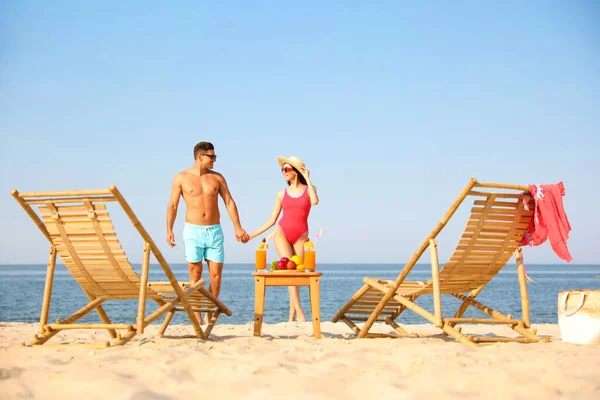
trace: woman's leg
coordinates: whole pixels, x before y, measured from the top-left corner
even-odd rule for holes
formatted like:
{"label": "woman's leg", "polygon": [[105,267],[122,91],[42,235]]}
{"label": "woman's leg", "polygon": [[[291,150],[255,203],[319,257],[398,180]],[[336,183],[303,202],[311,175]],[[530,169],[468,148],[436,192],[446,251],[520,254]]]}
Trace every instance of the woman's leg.
{"label": "woman's leg", "polygon": [[289,322],[292,322],[297,313],[297,318],[298,322],[306,322],[306,318],[301,306],[299,295],[299,286],[290,286],[288,288],[290,296],[290,315]]}
{"label": "woman's leg", "polygon": [[[285,237],[285,236],[281,230],[281,228],[277,227],[274,233],[274,242],[276,250],[280,259],[283,257],[286,257],[290,258],[294,254],[294,250]],[[293,287],[288,287],[290,298],[290,311],[288,320],[289,322],[293,321],[296,315],[296,305],[293,300],[294,298],[292,290],[297,288]]]}
{"label": "woman's leg", "polygon": [[293,290],[297,288],[296,287],[288,286],[288,290],[290,298],[290,303],[289,301],[290,306],[290,310],[289,315],[288,322],[293,322],[296,316],[296,307],[293,300]]}
{"label": "woman's leg", "polygon": [[[306,322],[306,317],[302,309],[299,296],[299,288],[298,286],[290,288],[293,292],[293,295],[291,291],[290,293],[292,301],[295,306],[295,310],[297,314],[298,318],[297,318],[299,322]],[[304,245],[307,235],[304,235],[293,245],[294,253],[299,256],[303,259],[304,257]]]}

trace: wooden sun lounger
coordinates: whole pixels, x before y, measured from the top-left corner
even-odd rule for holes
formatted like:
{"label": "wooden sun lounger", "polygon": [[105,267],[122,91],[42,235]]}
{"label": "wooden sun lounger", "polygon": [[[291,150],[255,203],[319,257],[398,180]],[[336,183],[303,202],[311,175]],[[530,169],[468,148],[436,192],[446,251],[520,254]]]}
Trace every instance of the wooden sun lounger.
{"label": "wooden sun lounger", "polygon": [[[538,337],[535,330],[530,330],[530,314],[525,272],[520,255],[521,250],[519,245],[533,215],[533,210],[527,210],[522,194],[528,191],[528,186],[520,185],[481,183],[471,179],[439,223],[422,243],[401,271],[395,280],[383,280],[367,277],[363,279],[364,284],[338,312],[333,318],[332,322],[343,321],[357,334],[358,338],[387,336],[402,337],[415,337],[396,323],[396,319],[408,308],[442,330],[444,335],[448,335],[462,343],[473,346],[479,343],[499,341],[538,342],[545,339]],[[508,262],[512,255],[516,255],[522,314],[521,319],[515,319],[510,315],[504,315],[474,299]],[[455,250],[443,268],[439,269],[436,237],[468,195],[476,198],[464,231]],[[483,337],[465,336],[456,325],[463,323],[492,324],[504,324],[522,337]],[[431,280],[424,282],[406,281],[407,277],[428,246],[431,253]],[[462,303],[451,318],[442,316],[442,294],[458,298]],[[388,335],[368,333],[377,320],[393,327],[398,335]],[[433,295],[433,313],[416,304],[415,300],[424,295]],[[486,314],[488,318],[462,318],[468,307],[473,307]],[[358,322],[365,322],[362,327],[357,326]],[[474,191],[477,187],[483,190]]]}
{"label": "wooden sun lounger", "polygon": [[[101,344],[84,344],[88,346],[100,348],[124,344],[138,334],[142,334],[145,328],[166,314],[165,320],[159,331],[162,336],[175,312],[185,311],[198,338],[206,340],[221,313],[231,316],[231,311],[205,288],[203,279],[192,284],[177,281],[169,265],[120,192],[114,185],[108,189],[79,191],[19,193],[16,189],[10,193],[24,209],[51,244],[40,319],[40,329],[29,346],[42,345],[59,332],[66,329],[107,329],[111,340]],[[59,319],[53,324],[47,323],[57,254],[89,299],[89,303],[66,319]],[[134,271],[119,241],[106,207],[107,202],[115,202],[119,204],[144,240],[141,277]],[[137,321],[126,324],[113,324],[101,305],[110,300],[138,300]],[[151,252],[155,256],[166,276],[167,282],[148,283]],[[203,332],[193,312],[199,311],[212,313],[212,319]],[[102,322],[93,324],[75,324],[79,319],[96,310]],[[146,299],[153,300],[160,308],[146,316]],[[38,207],[38,215],[32,206]],[[123,335],[116,330],[124,330]]]}

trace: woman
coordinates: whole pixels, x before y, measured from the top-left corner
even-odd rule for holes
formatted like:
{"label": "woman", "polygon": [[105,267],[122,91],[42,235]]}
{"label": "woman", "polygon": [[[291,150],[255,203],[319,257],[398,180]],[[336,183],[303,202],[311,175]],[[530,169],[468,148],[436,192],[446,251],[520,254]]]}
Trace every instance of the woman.
{"label": "woman", "polygon": [[[262,234],[276,223],[283,208],[283,215],[274,233],[274,242],[279,258],[297,255],[304,259],[304,244],[308,235],[308,217],[312,205],[317,205],[319,201],[316,191],[310,180],[310,173],[302,160],[294,156],[287,158],[278,156],[278,161],[285,181],[289,184],[287,188],[278,193],[274,209],[269,220],[259,228],[249,235],[250,239]],[[298,287],[288,287],[290,298],[290,307],[289,322],[293,321],[297,315],[298,322],[305,322],[306,318],[300,303]]]}

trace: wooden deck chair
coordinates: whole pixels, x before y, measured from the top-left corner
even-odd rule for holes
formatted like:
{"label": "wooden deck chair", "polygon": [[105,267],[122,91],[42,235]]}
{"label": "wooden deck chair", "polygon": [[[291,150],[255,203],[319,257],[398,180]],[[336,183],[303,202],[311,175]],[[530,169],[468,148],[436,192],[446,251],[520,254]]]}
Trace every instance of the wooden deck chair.
{"label": "wooden deck chair", "polygon": [[[533,215],[527,208],[534,204],[529,200],[522,201],[522,192],[528,192],[528,186],[490,183],[479,183],[472,178],[450,208],[408,261],[395,280],[383,280],[367,277],[363,279],[364,284],[338,312],[333,318],[332,322],[343,321],[361,338],[383,336],[406,337],[418,337],[407,332],[394,321],[408,308],[441,329],[444,334],[470,346],[475,346],[480,343],[498,341],[536,342],[548,340],[538,337],[535,330],[530,330],[530,315],[525,272],[520,253],[519,245]],[[504,315],[474,299],[506,264],[513,254],[516,256],[522,311],[521,319],[513,319],[511,315]],[[439,269],[436,237],[468,195],[476,198],[464,231],[453,254],[443,268]],[[461,323],[504,324],[518,333],[521,337],[466,337],[456,325]],[[407,277],[428,246],[431,253],[431,280],[424,282],[406,281]],[[452,318],[443,317],[441,295],[453,296],[463,302]],[[392,335],[368,333],[376,321],[385,322],[399,333]],[[433,295],[433,313],[416,304],[416,299],[424,295]],[[473,307],[486,314],[488,318],[462,318],[468,307]],[[474,187],[487,188],[475,192]],[[365,322],[361,329],[357,322]]]}
{"label": "wooden deck chair", "polygon": [[[125,344],[137,334],[143,333],[145,328],[162,316],[167,315],[158,333],[163,334],[174,313],[178,311],[186,311],[198,339],[207,339],[220,314],[231,315],[231,311],[205,288],[203,279],[193,284],[178,282],[163,256],[122,195],[114,185],[108,189],[64,192],[22,193],[12,189],[11,194],[24,209],[51,244],[41,312],[39,333],[35,334],[30,346],[42,345],[59,332],[66,329],[107,329],[112,339],[101,344],[84,344],[89,347],[101,348]],[[57,254],[89,299],[89,303],[72,315],[53,324],[47,323]],[[106,207],[107,202],[118,202],[144,240],[141,277],[133,269],[120,244]],[[123,324],[112,323],[102,307],[103,303],[110,300],[138,300],[137,319],[135,323]],[[150,256],[152,252],[166,275],[168,282],[148,283]],[[103,323],[99,324],[74,324],[80,319],[95,309]],[[203,332],[193,312],[200,311],[212,313],[212,319]],[[157,310],[146,316],[146,299],[154,301],[159,305]],[[32,206],[38,206],[39,216]],[[124,329],[124,334],[115,332]]]}

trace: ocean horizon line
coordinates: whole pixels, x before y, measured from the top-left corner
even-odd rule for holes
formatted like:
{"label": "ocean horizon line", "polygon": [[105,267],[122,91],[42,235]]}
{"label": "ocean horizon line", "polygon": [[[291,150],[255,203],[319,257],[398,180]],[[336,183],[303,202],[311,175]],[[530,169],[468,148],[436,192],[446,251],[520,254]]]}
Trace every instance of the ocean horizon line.
{"label": "ocean horizon line", "polygon": [[[357,262],[336,262],[334,263],[324,262],[319,265],[336,266],[380,265],[405,265],[408,263],[388,262],[363,262],[365,263]],[[591,267],[596,266],[600,267],[600,263],[532,263],[526,262],[524,266],[562,266],[566,267],[575,266],[586,266]],[[39,263],[0,263],[0,267],[31,266],[46,266],[48,263],[41,262]],[[249,262],[225,262],[224,265],[252,265],[255,263]],[[177,262],[175,263],[169,263],[169,265],[187,265],[187,262]],[[416,263],[415,266],[424,265],[430,266],[430,263],[424,262],[426,263]],[[135,266],[137,265],[141,265],[141,262],[132,262],[131,264]],[[506,265],[513,266],[517,264],[508,262]],[[57,262],[56,265],[64,266],[64,263]],[[160,265],[158,262],[154,262],[149,265]]]}

